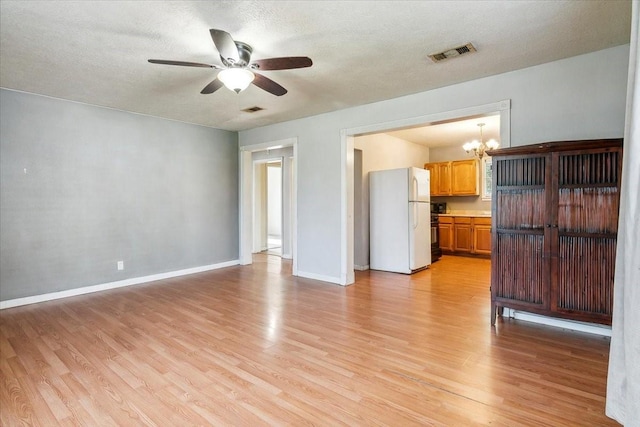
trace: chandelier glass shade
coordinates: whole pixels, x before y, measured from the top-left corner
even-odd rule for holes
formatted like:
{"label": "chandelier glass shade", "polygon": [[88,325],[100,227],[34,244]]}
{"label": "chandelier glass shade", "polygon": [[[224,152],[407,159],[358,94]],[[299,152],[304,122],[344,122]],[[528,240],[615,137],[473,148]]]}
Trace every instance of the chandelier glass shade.
{"label": "chandelier glass shade", "polygon": [[485,123],[480,123],[476,126],[480,127],[480,140],[473,140],[464,144],[463,145],[463,149],[468,153],[473,153],[476,157],[481,158],[484,156],[486,151],[496,149],[499,147],[499,143],[495,139],[491,139],[485,142],[483,140],[483,136],[482,129]]}
{"label": "chandelier glass shade", "polygon": [[247,88],[255,78],[254,74],[249,70],[242,68],[228,68],[219,72],[217,78],[229,89],[237,93],[241,92]]}

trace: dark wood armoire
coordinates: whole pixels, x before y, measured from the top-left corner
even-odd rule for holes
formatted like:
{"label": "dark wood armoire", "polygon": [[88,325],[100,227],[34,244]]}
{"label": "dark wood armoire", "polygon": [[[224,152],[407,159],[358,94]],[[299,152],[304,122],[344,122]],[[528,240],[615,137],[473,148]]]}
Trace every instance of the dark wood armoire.
{"label": "dark wood armoire", "polygon": [[490,151],[493,160],[492,230],[491,325],[495,324],[496,314],[502,315],[502,307],[562,318],[606,324],[611,324],[612,306],[622,158],[622,139],[553,142]]}

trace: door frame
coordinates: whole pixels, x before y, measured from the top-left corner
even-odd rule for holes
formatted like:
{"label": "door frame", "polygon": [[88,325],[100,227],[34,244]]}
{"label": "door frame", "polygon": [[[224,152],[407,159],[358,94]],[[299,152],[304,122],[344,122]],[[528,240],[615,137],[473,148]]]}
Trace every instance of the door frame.
{"label": "door frame", "polygon": [[507,99],[497,102],[438,113],[344,129],[340,130],[341,142],[341,242],[341,267],[340,278],[342,286],[355,283],[354,259],[354,137],[359,135],[392,131],[411,127],[426,126],[440,122],[498,113],[500,117],[500,140],[501,148],[511,147],[510,117],[511,100]]}
{"label": "door frame", "polygon": [[252,264],[253,232],[253,213],[254,205],[253,184],[254,172],[252,156],[252,152],[264,151],[293,146],[293,175],[291,197],[292,214],[290,219],[291,237],[292,275],[297,276],[297,197],[298,169],[297,155],[298,147],[298,137],[246,146],[239,147],[239,174],[240,178],[239,187],[239,265],[247,265]]}

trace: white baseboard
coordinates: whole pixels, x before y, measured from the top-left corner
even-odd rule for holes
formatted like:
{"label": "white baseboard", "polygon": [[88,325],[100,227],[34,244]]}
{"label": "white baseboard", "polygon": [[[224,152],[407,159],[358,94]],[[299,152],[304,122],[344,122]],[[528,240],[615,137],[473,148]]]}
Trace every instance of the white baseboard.
{"label": "white baseboard", "polygon": [[577,331],[590,333],[603,336],[611,337],[611,326],[569,320],[549,317],[515,310],[505,307],[503,310],[503,317],[508,317],[540,324],[562,328]]}
{"label": "white baseboard", "polygon": [[288,253],[287,254],[283,254],[282,253],[281,258],[286,259],[293,259],[292,254]]}
{"label": "white baseboard", "polygon": [[299,270],[297,276],[316,280],[332,283],[345,286],[343,284],[340,278],[336,277],[320,275],[319,274],[303,272]]}
{"label": "white baseboard", "polygon": [[354,265],[354,270],[361,271],[365,271],[370,269],[370,266],[368,265]]}
{"label": "white baseboard", "polygon": [[197,267],[169,272],[140,277],[127,279],[118,281],[72,289],[44,294],[3,301],[0,301],[0,310],[20,306],[59,299],[90,293],[151,282],[159,280],[181,276],[233,266],[239,264],[239,259],[225,262]]}

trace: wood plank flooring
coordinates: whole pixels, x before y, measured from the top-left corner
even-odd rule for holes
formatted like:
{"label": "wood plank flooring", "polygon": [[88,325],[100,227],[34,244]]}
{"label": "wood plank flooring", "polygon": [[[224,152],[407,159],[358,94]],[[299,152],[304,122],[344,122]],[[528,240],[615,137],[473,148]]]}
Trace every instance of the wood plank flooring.
{"label": "wood plank flooring", "polygon": [[234,267],[136,286],[0,311],[0,424],[4,426],[29,425],[76,425],[97,426],[280,425],[589,426],[618,425],[603,414],[610,339],[507,319],[490,326],[490,260],[445,256],[428,270],[409,276],[374,271],[358,272],[356,285],[345,287],[290,276],[290,264],[275,256],[257,255],[252,266]]}

